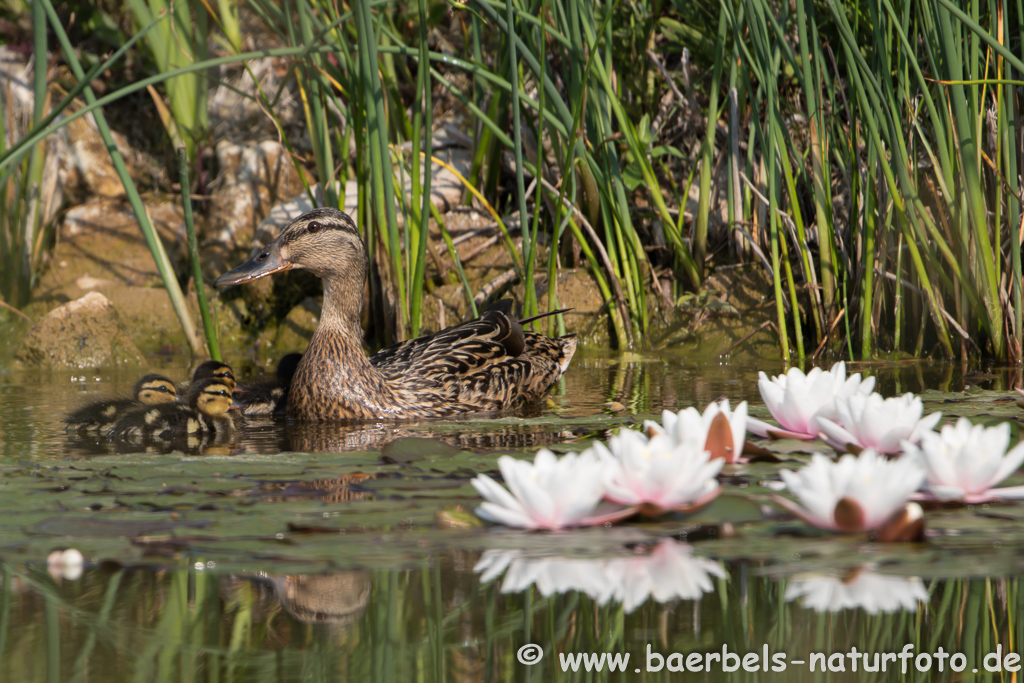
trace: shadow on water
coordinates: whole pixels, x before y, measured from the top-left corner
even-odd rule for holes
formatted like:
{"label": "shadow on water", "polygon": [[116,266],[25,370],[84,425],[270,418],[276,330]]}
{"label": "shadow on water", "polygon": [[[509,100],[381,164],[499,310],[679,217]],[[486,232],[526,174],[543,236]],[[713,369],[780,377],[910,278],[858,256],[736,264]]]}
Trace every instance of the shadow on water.
{"label": "shadow on water", "polygon": [[843,575],[762,576],[758,566],[745,563],[725,565],[695,555],[682,543],[666,551],[663,543],[655,549],[606,559],[512,558],[476,553],[448,553],[406,569],[348,570],[317,574],[229,574],[197,561],[193,567],[159,572],[113,568],[91,569],[76,581],[51,578],[42,568],[4,565],[0,621],[0,677],[6,681],[439,681],[506,681],[719,680],[739,681],[926,680],[1000,680],[1001,674],[984,669],[1020,663],[1008,657],[1024,635],[1018,616],[1023,606],[1019,580],[925,580],[854,569]]}

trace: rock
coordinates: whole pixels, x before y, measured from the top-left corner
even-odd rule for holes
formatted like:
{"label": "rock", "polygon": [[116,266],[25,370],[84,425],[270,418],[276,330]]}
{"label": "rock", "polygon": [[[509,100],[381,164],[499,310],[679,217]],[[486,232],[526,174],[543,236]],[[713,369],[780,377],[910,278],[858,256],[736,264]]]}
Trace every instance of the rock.
{"label": "rock", "polygon": [[273,368],[280,357],[293,352],[303,353],[318,325],[322,306],[319,300],[309,297],[291,309],[286,317],[275,327],[264,331],[257,342],[258,357],[261,363]]}
{"label": "rock", "polygon": [[[99,133],[92,113],[73,119],[66,127],[71,151],[69,160],[76,172],[75,179],[77,183],[68,188],[79,196],[88,200],[94,198],[118,198],[126,196],[124,187],[115,169],[109,152]],[[124,160],[130,176],[138,187],[144,188],[154,186],[167,187],[169,183],[165,171],[152,155],[134,148],[121,133],[111,130],[114,142]],[[71,109],[76,112],[85,105],[77,100]]]}
{"label": "rock", "polygon": [[[52,256],[53,268],[42,272],[36,299],[49,299],[59,290],[83,277],[111,281],[126,285],[162,286],[163,282],[134,214],[126,202],[114,199],[99,199],[70,209],[65,215]],[[182,211],[179,203],[168,201],[162,203],[152,202],[145,206],[160,237],[176,274],[180,277],[187,273],[187,249]]]}
{"label": "rock", "polygon": [[216,231],[206,236],[204,246],[223,248],[230,252],[242,246],[248,250],[256,229],[273,207],[287,197],[292,197],[304,190],[303,174],[297,171],[285,148],[279,142],[268,140],[243,144],[222,140],[215,145],[220,175],[211,185],[212,196],[209,225],[216,226]]}
{"label": "rock", "polygon": [[[601,293],[595,281],[586,269],[560,270],[557,276],[557,299],[559,307],[573,309],[563,314],[567,333],[577,333],[582,344],[602,346],[606,348],[610,345],[612,336],[611,321],[606,311]],[[543,312],[548,309],[548,295],[545,291],[539,298],[538,309]],[[548,323],[544,320],[540,320],[537,329],[546,333]]]}
{"label": "rock", "polygon": [[462,284],[445,284],[424,295],[423,300],[422,327],[422,333],[435,332],[467,320],[471,317]]}
{"label": "rock", "polygon": [[16,354],[16,358],[27,365],[50,367],[68,367],[79,368],[142,363],[143,357],[123,324],[117,311],[106,297],[96,292],[92,292],[79,299],[63,305],[52,311],[35,323],[23,340]]}

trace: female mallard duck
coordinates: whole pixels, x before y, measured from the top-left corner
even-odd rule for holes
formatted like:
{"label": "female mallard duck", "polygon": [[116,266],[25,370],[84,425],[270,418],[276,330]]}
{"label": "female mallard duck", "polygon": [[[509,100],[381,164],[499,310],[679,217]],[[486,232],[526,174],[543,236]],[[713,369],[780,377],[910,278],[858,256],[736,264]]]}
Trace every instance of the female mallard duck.
{"label": "female mallard duck", "polygon": [[71,413],[63,420],[67,425],[66,429],[70,431],[104,430],[110,428],[129,410],[143,406],[176,401],[176,388],[173,381],[159,374],[146,374],[134,386],[132,398],[120,398],[101,401],[87,405]]}
{"label": "female mallard duck", "polygon": [[187,403],[169,403],[139,408],[126,413],[109,433],[108,437],[122,441],[129,441],[157,439],[166,441],[199,434],[233,430],[233,423],[226,414],[230,408],[232,400],[232,387],[226,379],[208,378],[200,381],[191,388]]}
{"label": "female mallard duck", "polygon": [[231,408],[239,410],[244,416],[282,414],[287,400],[288,390],[302,356],[299,352],[284,355],[277,364],[274,379],[269,380],[248,382],[236,385],[234,392],[234,402]]}
{"label": "female mallard duck", "polygon": [[506,411],[543,396],[565,371],[576,348],[575,334],[553,339],[524,331],[519,323],[500,309],[487,310],[480,318],[389,347],[368,358],[362,350],[361,303],[368,267],[365,245],[349,215],[325,207],[305,213],[289,225],[253,259],[216,279],[216,286],[239,284],[291,268],[305,268],[324,280],[324,299],[320,322],[297,369],[289,391],[287,413],[292,418],[320,420],[391,418],[404,419],[447,416],[461,413]]}

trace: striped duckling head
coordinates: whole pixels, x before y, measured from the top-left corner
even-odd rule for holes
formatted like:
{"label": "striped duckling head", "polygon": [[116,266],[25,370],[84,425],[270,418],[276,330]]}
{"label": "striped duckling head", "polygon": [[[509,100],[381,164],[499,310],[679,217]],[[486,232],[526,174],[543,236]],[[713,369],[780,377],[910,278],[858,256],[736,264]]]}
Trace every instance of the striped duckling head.
{"label": "striped duckling head", "polygon": [[216,379],[221,380],[233,390],[236,384],[236,380],[232,368],[226,363],[219,361],[210,360],[203,363],[195,369],[192,379],[193,383],[197,383],[205,379]]}
{"label": "striped duckling head", "polygon": [[166,377],[158,374],[147,374],[138,381],[134,388],[134,396],[139,402],[149,405],[176,401],[177,391],[174,382]]}
{"label": "striped duckling head", "polygon": [[234,381],[220,378],[208,378],[199,381],[190,391],[190,405],[199,412],[206,416],[213,417],[224,415],[232,406]]}

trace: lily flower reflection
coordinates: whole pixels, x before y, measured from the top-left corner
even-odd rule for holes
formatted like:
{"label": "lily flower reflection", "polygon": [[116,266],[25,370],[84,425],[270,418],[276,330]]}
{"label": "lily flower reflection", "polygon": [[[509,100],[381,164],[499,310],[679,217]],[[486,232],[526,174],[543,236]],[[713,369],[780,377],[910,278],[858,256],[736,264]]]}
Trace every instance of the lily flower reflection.
{"label": "lily flower reflection", "polygon": [[797,576],[788,583],[785,595],[786,601],[800,600],[802,606],[820,612],[835,612],[847,609],[862,609],[872,615],[889,612],[904,611],[915,612],[920,602],[928,602],[928,593],[920,578],[883,575],[873,571],[867,565],[853,569],[844,576],[818,575]]}
{"label": "lily flower reflection", "polygon": [[714,589],[713,578],[725,578],[725,572],[719,562],[694,555],[692,546],[670,539],[664,539],[647,554],[606,559],[590,559],[555,557],[530,557],[520,550],[486,550],[473,570],[480,574],[481,583],[489,583],[504,574],[501,591],[505,593],[519,593],[533,585],[543,597],[573,591],[584,593],[601,606],[610,601],[622,603],[626,613],[632,612],[650,597],[661,603],[674,599],[695,600]]}

